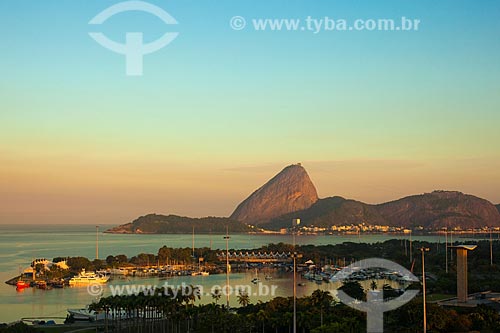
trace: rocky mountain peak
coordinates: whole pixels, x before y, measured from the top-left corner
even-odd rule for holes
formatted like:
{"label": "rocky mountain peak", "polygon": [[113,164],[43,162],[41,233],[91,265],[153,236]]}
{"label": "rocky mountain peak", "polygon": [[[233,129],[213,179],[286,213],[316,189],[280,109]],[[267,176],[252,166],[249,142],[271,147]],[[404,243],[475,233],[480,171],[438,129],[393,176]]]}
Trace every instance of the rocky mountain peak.
{"label": "rocky mountain peak", "polygon": [[309,176],[303,166],[300,163],[287,166],[279,173],[261,187],[251,194],[248,198],[241,202],[233,213],[230,218],[242,222],[258,225],[285,214],[306,209],[312,206],[318,199],[317,191]]}

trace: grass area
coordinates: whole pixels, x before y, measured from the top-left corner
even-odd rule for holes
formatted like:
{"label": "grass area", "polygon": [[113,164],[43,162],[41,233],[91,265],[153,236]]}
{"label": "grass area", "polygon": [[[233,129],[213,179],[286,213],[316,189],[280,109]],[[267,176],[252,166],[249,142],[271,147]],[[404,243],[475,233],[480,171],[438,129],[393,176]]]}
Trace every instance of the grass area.
{"label": "grass area", "polygon": [[446,294],[430,294],[426,295],[426,301],[429,302],[439,301],[442,300],[454,297],[456,297],[456,295]]}

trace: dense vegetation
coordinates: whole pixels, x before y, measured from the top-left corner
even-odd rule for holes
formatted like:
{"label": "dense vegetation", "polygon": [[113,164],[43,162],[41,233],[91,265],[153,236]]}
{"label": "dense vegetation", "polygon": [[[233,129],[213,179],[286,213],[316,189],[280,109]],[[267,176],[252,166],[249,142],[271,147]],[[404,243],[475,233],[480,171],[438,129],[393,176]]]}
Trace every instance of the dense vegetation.
{"label": "dense vegetation", "polygon": [[223,217],[215,217],[193,218],[174,215],[165,215],[149,214],[138,218],[131,223],[125,224],[111,229],[106,232],[127,233],[140,233],[163,234],[182,234],[191,233],[194,227],[197,233],[225,233],[227,225],[230,225],[232,233],[242,233],[254,230],[244,223]]}
{"label": "dense vegetation", "polygon": [[[189,332],[233,332],[272,332],[283,333],[291,331],[293,314],[293,298],[278,297],[268,302],[251,304],[244,294],[238,296],[240,307],[229,311],[222,305],[218,304],[220,296],[214,294],[212,304],[196,305],[196,295],[176,293],[177,297],[164,297],[172,294],[174,293],[163,288],[156,290],[153,295],[119,296],[103,298],[97,303],[91,305],[91,309],[108,311],[110,315],[105,324],[109,331],[121,332],[170,332],[174,333]],[[329,292],[317,290],[312,295],[297,299],[297,320],[298,332],[318,333],[351,332],[366,332],[366,318],[364,314],[335,301]],[[499,315],[495,310],[482,306],[476,308],[457,310],[443,308],[433,304],[428,304],[428,330],[436,332],[467,332],[471,330],[488,330],[495,331],[500,329]],[[422,325],[422,303],[420,299],[416,299],[406,305],[385,315],[385,332],[420,332]],[[119,311],[126,311],[133,319],[121,321],[111,315]]]}
{"label": "dense vegetation", "polygon": [[[456,293],[456,260],[450,249],[448,260],[448,273],[446,273],[445,260],[445,244],[415,241],[411,243],[412,253],[410,262],[410,242],[406,239],[394,240],[374,244],[347,242],[341,244],[320,246],[308,245],[297,246],[297,251],[304,255],[299,263],[311,259],[319,265],[329,264],[343,266],[357,260],[374,257],[392,260],[413,271],[416,275],[420,275],[421,265],[421,254],[419,248],[424,247],[431,249],[426,254],[426,269],[429,279],[427,287],[430,293],[448,294],[452,295]],[[104,260],[96,260],[92,261],[82,257],[73,257],[68,259],[68,264],[74,273],[84,268],[88,270],[128,265],[143,266],[160,264],[164,265],[167,261],[188,264],[197,264],[197,259],[192,257],[192,248],[172,248],[164,246],[155,254],[149,253],[142,253],[129,258],[122,254],[109,256]],[[500,252],[500,241],[493,241],[494,265],[490,265],[490,241],[478,241],[476,249],[469,253],[468,262],[470,267],[475,268],[469,270],[469,292],[473,293],[487,290],[500,291],[500,257],[496,257]],[[203,257],[206,265],[215,265],[220,264],[217,260],[217,254],[221,250],[212,250],[208,248],[196,248],[195,257]],[[270,244],[259,249],[250,249],[247,251],[276,252],[294,252],[291,244],[278,243],[280,244]]]}
{"label": "dense vegetation", "polygon": [[[169,292],[162,288],[149,295],[140,294],[129,296],[118,296],[101,298],[99,302],[89,305],[92,310],[104,310],[109,314],[104,323],[102,329],[107,332],[151,332],[182,333],[186,332],[199,333],[235,333],[268,332],[287,333],[291,331],[293,314],[293,299],[280,297],[264,303],[251,304],[245,294],[237,296],[241,307],[229,310],[219,303],[220,295],[214,294],[212,304],[196,305],[196,295],[178,293],[176,297],[165,297]],[[335,301],[328,292],[317,290],[312,295],[297,299],[297,320],[298,332],[309,333],[358,333],[366,332],[366,318],[364,314]],[[434,304],[427,304],[427,327],[430,332],[466,332],[473,331],[495,332],[500,330],[500,317],[496,310],[483,306],[458,310],[442,308]],[[421,332],[422,322],[422,300],[417,298],[399,309],[386,313],[384,320],[385,332]],[[15,332],[39,332],[23,324],[17,324],[13,327],[0,327],[0,333]],[[132,319],[119,321],[117,316],[112,316],[120,310],[129,313]]]}
{"label": "dense vegetation", "polygon": [[[292,313],[292,299],[279,297],[264,303],[250,304],[250,298],[243,294],[238,296],[240,307],[229,311],[219,303],[221,294],[214,294],[212,304],[196,305],[197,295],[180,295],[176,298],[159,296],[169,292],[162,288],[156,291],[153,296],[143,294],[102,298],[93,308],[111,311],[107,323],[109,330],[128,332],[212,332],[289,332]],[[309,245],[297,246],[296,250],[303,254],[300,263],[310,259],[321,265],[328,264],[341,266],[360,259],[374,257],[390,259],[404,266],[419,275],[421,267],[421,247],[431,248],[426,254],[427,291],[430,299],[435,295],[456,295],[456,274],[455,259],[449,251],[449,266],[446,274],[444,244],[414,241],[411,245],[407,239],[395,239],[379,243],[371,244],[348,242],[342,244],[318,246]],[[317,291],[310,296],[297,299],[299,332],[317,333],[324,332],[364,332],[366,323],[364,314],[334,301],[329,293]],[[500,331],[500,319],[497,311],[485,306],[465,309],[445,308],[428,302],[428,331],[441,332],[466,332],[472,330],[489,332]],[[500,251],[500,243],[497,239],[492,244],[494,264],[490,266],[490,241],[479,241],[475,250],[469,253],[469,274],[469,293],[490,290],[500,292],[500,258],[496,256]],[[82,257],[69,258],[68,263],[75,272],[82,267],[89,269],[133,264],[140,265],[154,264],[159,260],[163,265],[166,259],[181,262],[194,262],[191,248],[174,249],[164,246],[155,254],[143,253],[130,258],[124,255],[109,256],[104,260],[91,261]],[[422,301],[420,296],[395,311],[385,313],[386,332],[418,332],[422,326]],[[357,282],[346,282],[342,288],[346,293],[358,299],[365,299],[364,291]],[[293,247],[289,244],[280,243],[268,245],[253,251],[270,252],[293,252]],[[204,248],[195,250],[196,256],[204,256],[206,263],[217,264],[216,250]],[[120,321],[111,315],[112,311],[121,309],[134,314],[134,320]],[[384,297],[396,297],[395,291],[387,286],[381,286],[384,290]]]}

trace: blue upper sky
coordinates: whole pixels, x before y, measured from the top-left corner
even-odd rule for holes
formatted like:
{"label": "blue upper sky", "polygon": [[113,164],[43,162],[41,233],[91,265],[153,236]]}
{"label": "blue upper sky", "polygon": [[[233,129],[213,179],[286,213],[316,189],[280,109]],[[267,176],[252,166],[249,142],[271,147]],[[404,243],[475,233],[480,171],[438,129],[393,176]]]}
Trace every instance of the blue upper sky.
{"label": "blue upper sky", "polygon": [[[85,171],[85,186],[108,184],[106,196],[110,198],[114,184],[125,184],[111,174],[104,180],[95,175],[143,161],[145,169],[159,167],[172,170],[172,176],[162,175],[163,182],[182,192],[182,200],[196,194],[204,183],[202,174],[191,179],[197,168],[206,168],[214,173],[225,168],[270,165],[269,178],[280,165],[301,161],[314,167],[315,163],[333,161],[408,161],[420,166],[415,182],[388,184],[389,175],[374,174],[370,184],[344,184],[342,178],[359,178],[350,168],[336,180],[318,169],[316,177],[323,181],[323,195],[339,194],[375,202],[414,192],[443,187],[472,192],[500,202],[498,168],[500,157],[498,148],[500,115],[500,5],[499,1],[429,0],[410,1],[354,0],[187,0],[149,1],[170,13],[180,24],[167,26],[159,19],[147,13],[135,12],[120,13],[97,27],[87,24],[95,15],[119,1],[73,0],[44,1],[6,0],[0,3],[0,74],[0,149],[5,170],[0,170],[7,185],[4,195],[15,193],[24,199],[31,190],[26,183],[31,171],[18,171],[29,165],[39,165],[39,179],[47,179],[49,170],[65,176],[64,186],[58,180],[42,182],[33,200],[39,202],[50,193],[66,193],[74,198],[74,213],[97,206],[72,180]],[[306,31],[254,31],[249,24],[253,18],[304,18],[308,17],[352,20],[407,17],[421,20],[419,31],[323,31],[317,34]],[[87,33],[98,30],[117,42],[124,42],[125,32],[143,32],[146,41],[153,41],[168,31],[179,31],[179,36],[167,47],[144,57],[144,76],[130,77],[125,75],[125,58],[100,46]],[[255,185],[235,176],[244,185],[240,191],[218,181],[205,186],[220,185],[218,200],[200,209],[181,207],[180,214],[224,214]],[[249,25],[242,31],[232,31],[228,21],[236,15],[246,18]],[[133,170],[127,174],[140,185],[149,182]],[[11,220],[20,209],[5,209],[2,214]],[[22,207],[27,201],[11,199],[15,207]],[[470,168],[470,160],[484,167],[480,170]],[[169,196],[158,189],[158,202]],[[399,170],[391,175],[412,176]],[[157,206],[139,206],[137,212]],[[139,191],[133,183],[127,190]]]}

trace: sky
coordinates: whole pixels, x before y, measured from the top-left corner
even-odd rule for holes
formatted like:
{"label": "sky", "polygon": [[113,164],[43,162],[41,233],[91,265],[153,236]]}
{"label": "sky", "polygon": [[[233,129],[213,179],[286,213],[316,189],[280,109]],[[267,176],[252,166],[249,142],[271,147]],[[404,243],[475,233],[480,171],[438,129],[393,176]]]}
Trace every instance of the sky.
{"label": "sky", "polygon": [[[500,204],[500,19],[499,1],[427,0],[412,1],[358,0],[186,0],[148,1],[174,16],[178,25],[168,25],[150,13],[135,11],[119,13],[98,26],[87,24],[94,16],[120,1],[94,0],[6,0],[0,2],[0,223],[58,223],[121,224],[148,213],[175,214],[191,216],[229,216],[238,203],[287,165],[299,162],[307,169],[321,197],[337,195],[374,204],[436,189],[463,191]],[[257,31],[252,24],[254,19],[305,19],[309,16],[316,19],[373,19],[406,17],[420,20],[419,31]],[[168,46],[143,58],[143,76],[126,76],[125,57],[102,47],[88,35],[97,31],[118,43],[124,43],[126,32],[143,32],[145,42],[152,42],[167,32],[180,33]],[[233,30],[230,24],[233,16],[245,17],[247,25],[243,30]]]}

